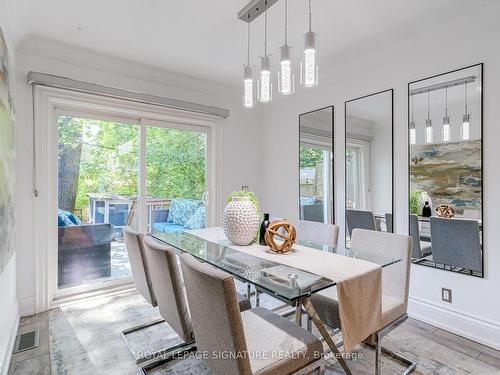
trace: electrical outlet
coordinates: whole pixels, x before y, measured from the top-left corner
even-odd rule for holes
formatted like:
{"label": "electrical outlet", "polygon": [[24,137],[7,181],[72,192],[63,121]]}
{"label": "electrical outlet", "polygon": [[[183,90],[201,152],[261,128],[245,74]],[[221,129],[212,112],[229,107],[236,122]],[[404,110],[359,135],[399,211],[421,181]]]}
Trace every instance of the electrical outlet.
{"label": "electrical outlet", "polygon": [[442,288],[442,301],[450,303],[452,303],[452,289]]}

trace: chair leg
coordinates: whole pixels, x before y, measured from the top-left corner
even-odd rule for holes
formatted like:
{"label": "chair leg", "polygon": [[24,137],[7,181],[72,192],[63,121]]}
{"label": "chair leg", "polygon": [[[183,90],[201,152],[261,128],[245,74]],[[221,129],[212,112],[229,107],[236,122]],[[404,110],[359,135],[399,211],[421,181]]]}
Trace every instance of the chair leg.
{"label": "chair leg", "polygon": [[148,375],[149,371],[150,371],[158,367],[179,357],[180,354],[189,353],[197,349],[196,342],[185,342],[173,347],[168,349],[164,351],[158,356],[153,360],[149,360],[147,364],[141,366],[141,370],[144,375]]}
{"label": "chair leg", "polygon": [[307,314],[307,330],[310,332],[312,332],[312,320]]}
{"label": "chair leg", "polygon": [[382,353],[383,353],[397,360],[407,366],[405,370],[401,375],[407,375],[411,373],[417,368],[417,363],[403,356],[388,349],[383,347],[382,342],[382,338],[394,328],[398,326],[405,321],[409,316],[405,315],[391,323],[380,331],[376,333],[375,356],[375,375],[381,375],[381,363]]}
{"label": "chair leg", "polygon": [[259,307],[260,305],[260,292],[257,288],[255,291],[256,303],[256,307]]}
{"label": "chair leg", "polygon": [[127,339],[127,335],[147,328],[159,324],[165,323],[165,319],[159,319],[154,321],[139,325],[122,331],[121,335],[127,346],[134,357],[137,366],[150,369],[156,367],[160,364],[170,360],[181,353],[189,352],[196,349],[196,342],[183,342],[175,346],[161,349],[154,352],[149,352],[147,356],[141,356],[139,352],[135,352]]}
{"label": "chair leg", "polygon": [[[137,353],[135,353],[129,342],[127,338],[127,335],[153,326],[159,324],[165,323],[165,319],[159,319],[130,328],[127,329],[121,332],[121,335],[127,346],[129,350],[132,354],[133,355],[137,365],[142,365],[140,364],[146,361],[146,359],[137,356]],[[158,353],[152,353],[154,355]]]}
{"label": "chair leg", "polygon": [[376,334],[376,338],[375,357],[375,375],[380,375],[381,373],[381,364],[380,362],[381,358],[382,342],[381,344],[382,337],[379,332]]}

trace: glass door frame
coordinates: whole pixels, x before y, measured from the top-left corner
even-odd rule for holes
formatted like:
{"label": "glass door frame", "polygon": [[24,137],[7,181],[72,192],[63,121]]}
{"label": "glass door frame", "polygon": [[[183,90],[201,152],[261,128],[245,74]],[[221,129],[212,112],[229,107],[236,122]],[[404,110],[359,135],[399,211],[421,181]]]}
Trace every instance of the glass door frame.
{"label": "glass door frame", "polygon": [[34,109],[34,161],[33,188],[35,196],[35,213],[33,219],[35,224],[34,243],[35,293],[34,297],[35,313],[41,312],[65,302],[84,297],[131,289],[133,282],[132,278],[107,281],[61,289],[57,285],[58,257],[57,220],[46,220],[57,215],[58,201],[58,118],[62,115],[135,124],[139,126],[139,174],[138,203],[141,208],[138,212],[138,228],[145,228],[147,221],[145,214],[145,174],[146,128],[149,125],[180,128],[198,131],[202,130],[207,134],[206,189],[210,197],[207,209],[207,225],[214,225],[216,221],[216,208],[221,200],[220,173],[218,167],[221,155],[218,145],[220,141],[219,125],[222,119],[216,116],[174,109],[122,99],[43,86],[35,86],[33,91]]}

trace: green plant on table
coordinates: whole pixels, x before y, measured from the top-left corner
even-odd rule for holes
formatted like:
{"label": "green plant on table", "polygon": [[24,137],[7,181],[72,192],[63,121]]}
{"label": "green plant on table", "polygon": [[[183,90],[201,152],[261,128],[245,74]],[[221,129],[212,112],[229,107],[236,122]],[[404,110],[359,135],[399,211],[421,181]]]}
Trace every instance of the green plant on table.
{"label": "green plant on table", "polygon": [[416,189],[417,190],[413,190],[410,192],[409,201],[409,206],[410,214],[419,215],[420,215],[420,196],[424,193],[426,193],[422,190]]}
{"label": "green plant on table", "polygon": [[233,191],[228,197],[226,204],[230,202],[231,202],[234,197],[248,197],[250,200],[254,205],[256,209],[260,216],[260,204],[258,199],[254,193],[250,191],[245,191],[241,190],[243,191]]}

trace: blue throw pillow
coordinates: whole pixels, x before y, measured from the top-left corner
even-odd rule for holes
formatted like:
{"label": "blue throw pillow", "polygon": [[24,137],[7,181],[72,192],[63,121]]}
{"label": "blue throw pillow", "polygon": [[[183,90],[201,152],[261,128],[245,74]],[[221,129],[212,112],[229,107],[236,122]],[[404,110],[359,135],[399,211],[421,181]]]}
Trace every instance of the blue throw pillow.
{"label": "blue throw pillow", "polygon": [[185,229],[193,230],[194,229],[200,229],[205,228],[206,222],[205,208],[204,206],[200,206],[190,218],[184,226]]}
{"label": "blue throw pillow", "polygon": [[180,225],[185,225],[191,216],[192,216],[199,206],[199,204],[197,201],[190,199],[185,199],[181,198],[179,199],[173,199],[171,202],[167,222]]}
{"label": "blue throw pillow", "polygon": [[300,205],[312,205],[316,203],[316,198],[312,197],[305,196],[301,196],[300,199]]}
{"label": "blue throw pillow", "polygon": [[58,210],[58,226],[60,227],[71,226],[75,224],[64,214],[64,211],[60,210]]}
{"label": "blue throw pillow", "polygon": [[81,225],[83,224],[81,220],[74,214],[68,211],[62,211],[65,216],[75,225]]}

